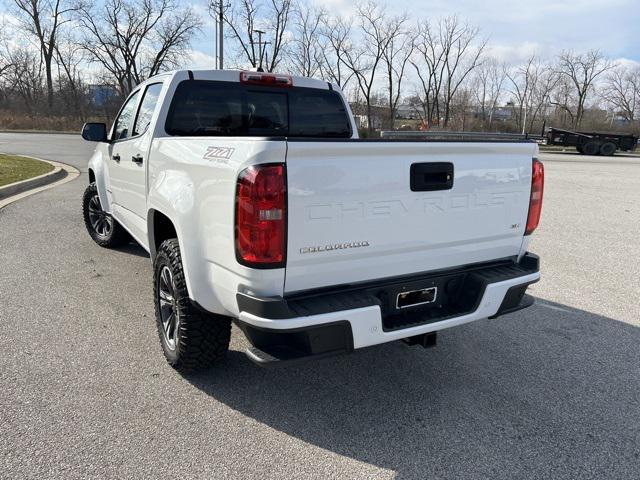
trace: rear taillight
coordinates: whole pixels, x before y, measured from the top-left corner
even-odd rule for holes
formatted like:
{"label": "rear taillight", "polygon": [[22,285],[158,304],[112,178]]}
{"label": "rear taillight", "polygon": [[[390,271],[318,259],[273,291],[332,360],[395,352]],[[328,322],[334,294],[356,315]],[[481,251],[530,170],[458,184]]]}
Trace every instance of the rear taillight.
{"label": "rear taillight", "polygon": [[544,165],[538,160],[533,158],[532,169],[532,179],[530,201],[525,235],[529,235],[538,227],[541,215],[543,199],[544,181]]}
{"label": "rear taillight", "polygon": [[238,261],[247,266],[261,268],[276,268],[284,266],[286,250],[286,189],[285,168],[284,164],[255,165],[242,171],[237,179],[236,197],[235,235],[236,255]]}
{"label": "rear taillight", "polygon": [[293,87],[293,80],[291,76],[287,75],[276,74],[256,72],[240,72],[240,81],[242,84],[257,85],[280,87]]}

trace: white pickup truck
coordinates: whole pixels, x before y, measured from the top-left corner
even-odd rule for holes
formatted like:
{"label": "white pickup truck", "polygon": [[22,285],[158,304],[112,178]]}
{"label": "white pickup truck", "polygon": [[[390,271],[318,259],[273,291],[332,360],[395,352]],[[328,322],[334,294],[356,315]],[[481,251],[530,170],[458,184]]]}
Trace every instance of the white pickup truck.
{"label": "white pickup truck", "polygon": [[347,102],[336,85],[313,79],[252,72],[182,70],[155,76],[133,90],[108,133],[105,124],[89,123],[83,127],[82,138],[99,142],[89,162],[89,183],[83,198],[84,221],[91,237],[102,247],[115,247],[134,238],[150,255],[153,265],[154,302],[159,339],[169,364],[182,371],[205,367],[222,358],[228,349],[232,320],[252,343],[246,354],[262,366],[325,356],[397,340],[431,347],[439,330],[508,313],[528,306],[534,301],[524,290],[539,279],[539,257],[527,252],[530,236],[539,223],[543,190],[543,166],[537,159],[537,144],[525,141],[424,141],[360,140]]}

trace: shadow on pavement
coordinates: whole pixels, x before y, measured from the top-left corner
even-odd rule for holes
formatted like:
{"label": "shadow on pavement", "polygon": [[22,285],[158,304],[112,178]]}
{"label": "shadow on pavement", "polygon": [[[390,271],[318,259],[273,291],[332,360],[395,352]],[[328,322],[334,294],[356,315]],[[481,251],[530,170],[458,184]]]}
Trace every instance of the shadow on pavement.
{"label": "shadow on pavement", "polygon": [[149,258],[149,254],[135,241],[133,240],[123,247],[117,248],[117,251],[145,258]]}
{"label": "shadow on pavement", "polygon": [[227,362],[210,372],[187,378],[194,386],[237,411],[279,431],[332,452],[396,472],[396,478],[637,478],[640,470],[640,329],[625,323],[540,299],[534,307],[510,316],[481,322],[441,332],[437,348],[426,350],[396,342],[336,358],[279,369],[262,369],[251,364],[241,352],[231,351]]}

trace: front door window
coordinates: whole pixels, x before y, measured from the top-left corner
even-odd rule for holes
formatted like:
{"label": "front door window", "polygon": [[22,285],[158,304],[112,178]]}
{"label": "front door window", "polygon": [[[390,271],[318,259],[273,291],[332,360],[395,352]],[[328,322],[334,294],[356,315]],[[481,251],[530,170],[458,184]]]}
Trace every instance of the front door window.
{"label": "front door window", "polygon": [[138,99],[139,91],[137,91],[128,98],[114,124],[112,139],[115,141],[125,139],[131,136],[130,130],[133,116],[135,111],[135,107]]}

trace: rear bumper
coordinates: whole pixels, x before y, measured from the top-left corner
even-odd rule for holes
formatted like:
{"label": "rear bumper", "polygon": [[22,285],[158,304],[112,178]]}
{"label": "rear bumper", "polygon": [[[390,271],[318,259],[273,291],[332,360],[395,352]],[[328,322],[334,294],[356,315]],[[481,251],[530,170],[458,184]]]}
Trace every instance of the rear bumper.
{"label": "rear bumper", "polygon": [[[261,298],[238,292],[237,299],[240,313],[237,323],[254,347],[247,352],[250,358],[258,363],[269,363],[279,360],[290,360],[349,352],[355,349],[429,333],[486,318],[493,318],[530,306],[534,299],[525,294],[526,288],[540,279],[538,256],[528,253],[517,263],[506,261],[369,283],[301,294],[285,298]],[[436,285],[441,293],[438,302],[399,311],[394,304],[397,293]]]}

